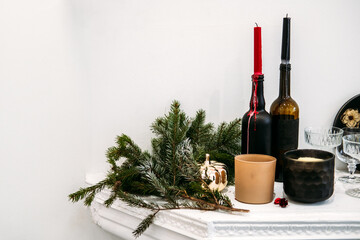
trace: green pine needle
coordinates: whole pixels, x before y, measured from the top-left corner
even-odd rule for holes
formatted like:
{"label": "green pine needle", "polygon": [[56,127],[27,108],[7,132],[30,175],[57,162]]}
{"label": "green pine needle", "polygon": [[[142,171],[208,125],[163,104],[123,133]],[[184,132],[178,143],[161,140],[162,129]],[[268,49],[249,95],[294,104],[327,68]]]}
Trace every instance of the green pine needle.
{"label": "green pine needle", "polygon": [[156,215],[159,211],[159,210],[154,213],[147,216],[138,226],[135,231],[132,232],[135,238],[137,238],[143,234],[146,230],[153,222]]}
{"label": "green pine needle", "polygon": [[[108,148],[106,154],[107,160],[111,167],[105,179],[94,185],[86,188],[82,188],[68,196],[70,201],[75,202],[82,200],[86,206],[90,206],[97,194],[106,187],[112,191],[109,197],[104,203],[108,208],[118,199],[126,202],[129,206],[145,208],[154,211],[142,221],[133,233],[135,237],[139,237],[153,222],[156,215],[159,211],[175,209],[185,209],[215,210],[220,209],[231,211],[246,211],[239,209],[234,209],[230,200],[227,196],[217,191],[211,191],[207,186],[208,181],[201,178],[199,165],[204,162],[206,153],[211,153],[211,159],[227,164],[229,183],[233,182],[234,162],[234,155],[240,153],[241,127],[241,119],[236,119],[229,123],[222,122],[216,129],[212,124],[205,121],[206,115],[204,110],[199,110],[194,118],[190,118],[181,110],[179,101],[173,101],[169,113],[156,119],[150,127],[155,136],[151,141],[152,152],[143,151],[129,136],[123,134],[116,137],[116,146]],[[146,201],[143,196],[155,195],[161,198],[161,202]],[[122,166],[117,165],[119,158],[124,160]]]}

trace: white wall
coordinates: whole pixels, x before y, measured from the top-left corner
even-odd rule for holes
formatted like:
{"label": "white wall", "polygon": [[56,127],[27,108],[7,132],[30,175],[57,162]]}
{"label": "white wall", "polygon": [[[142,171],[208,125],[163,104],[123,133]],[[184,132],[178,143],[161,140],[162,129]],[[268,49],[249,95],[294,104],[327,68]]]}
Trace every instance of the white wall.
{"label": "white wall", "polygon": [[61,0],[46,0],[16,1],[0,1],[0,214],[0,239],[9,240],[64,240],[117,239],[93,224],[88,210],[80,204],[72,204],[67,199],[68,194],[84,184],[85,168],[90,155],[89,88],[89,81],[81,77],[74,55],[76,49],[73,46],[70,29],[72,23],[69,14],[69,6]]}
{"label": "white wall", "polygon": [[115,135],[125,133],[131,136],[142,147],[149,148],[151,134],[149,126],[155,118],[166,113],[172,100],[176,99],[180,100],[186,112],[193,115],[197,109],[204,108],[207,112],[209,121],[215,122],[228,121],[241,116],[247,111],[251,92],[251,75],[253,71],[253,28],[256,22],[262,27],[263,41],[263,71],[265,75],[265,97],[268,109],[278,94],[280,53],[282,28],[282,18],[288,13],[292,20],[291,48],[292,66],[292,95],[300,107],[300,147],[307,147],[303,140],[303,130],[305,126],[330,126],[338,110],[347,100],[360,92],[360,85],[357,71],[360,67],[360,32],[357,26],[360,22],[360,1],[236,1],[189,0],[177,1],[162,0],[150,1],[124,1],[114,0],[98,1],[78,0],[73,2],[73,18],[75,37],[78,45],[79,57],[84,77],[92,83],[92,124],[91,163],[87,171],[106,170],[104,151],[114,144]]}
{"label": "white wall", "polygon": [[305,126],[324,126],[331,125],[335,115],[343,103],[360,92],[358,73],[360,65],[359,1],[242,1],[184,0],[180,1],[162,0],[15,0],[0,2],[0,187],[1,191],[0,226],[1,239],[78,239],[117,239],[103,231],[91,222],[88,211],[80,204],[73,204],[67,201],[67,194],[84,185],[84,176],[86,172],[106,171],[105,154],[106,148],[113,145],[115,136],[124,133],[129,134],[142,148],[149,148],[151,135],[149,127],[155,117],[165,114],[172,100],[178,98],[186,112],[192,115],[201,107],[207,111],[209,121],[217,123],[241,117],[248,108],[251,87],[250,78],[253,68],[253,28],[256,21],[263,29],[263,71],[265,75],[265,97],[267,101],[267,110],[278,93],[278,86],[282,19],[287,12],[292,19],[292,95],[300,107],[301,147],[305,147],[302,131]]}

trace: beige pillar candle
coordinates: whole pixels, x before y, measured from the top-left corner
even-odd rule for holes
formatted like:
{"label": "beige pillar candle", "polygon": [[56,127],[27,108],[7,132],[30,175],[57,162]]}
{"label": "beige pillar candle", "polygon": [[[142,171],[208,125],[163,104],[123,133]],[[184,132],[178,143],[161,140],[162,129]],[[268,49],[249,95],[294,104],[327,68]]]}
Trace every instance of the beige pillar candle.
{"label": "beige pillar candle", "polygon": [[273,195],[275,174],[276,158],[267,155],[255,154],[243,154],[235,157],[235,199],[242,202],[247,203],[259,204],[268,203],[273,200]]}

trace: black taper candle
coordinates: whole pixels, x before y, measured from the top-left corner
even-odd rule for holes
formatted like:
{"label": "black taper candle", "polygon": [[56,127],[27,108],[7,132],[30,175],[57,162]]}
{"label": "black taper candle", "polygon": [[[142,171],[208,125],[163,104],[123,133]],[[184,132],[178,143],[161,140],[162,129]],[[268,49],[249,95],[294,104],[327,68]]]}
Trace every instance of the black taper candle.
{"label": "black taper candle", "polygon": [[282,42],[282,46],[281,59],[287,61],[291,60],[290,59],[290,22],[291,18],[290,18],[286,15],[285,19],[284,17],[283,20],[283,25]]}

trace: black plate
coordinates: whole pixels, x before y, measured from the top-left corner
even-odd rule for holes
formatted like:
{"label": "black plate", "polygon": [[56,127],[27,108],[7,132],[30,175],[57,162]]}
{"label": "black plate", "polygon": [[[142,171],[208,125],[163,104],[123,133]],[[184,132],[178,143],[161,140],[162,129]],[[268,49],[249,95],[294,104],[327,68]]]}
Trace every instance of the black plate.
{"label": "black plate", "polygon": [[[360,121],[356,122],[356,121],[351,119],[352,115],[351,110],[357,111],[359,115],[360,113],[360,94],[355,96],[348,101],[341,107],[336,116],[334,120],[333,126],[341,128],[348,127],[355,127],[359,128],[360,122]],[[356,124],[356,126],[355,126],[351,124]],[[345,122],[348,121],[348,123]]]}
{"label": "black plate", "polygon": [[[341,107],[336,116],[334,120],[333,126],[341,128],[348,127],[354,127],[359,128],[360,123],[360,119],[359,121],[356,121],[353,117],[355,113],[356,115],[356,110],[360,115],[360,94],[355,96],[349,100]],[[357,165],[357,170],[360,170],[360,164]]]}

